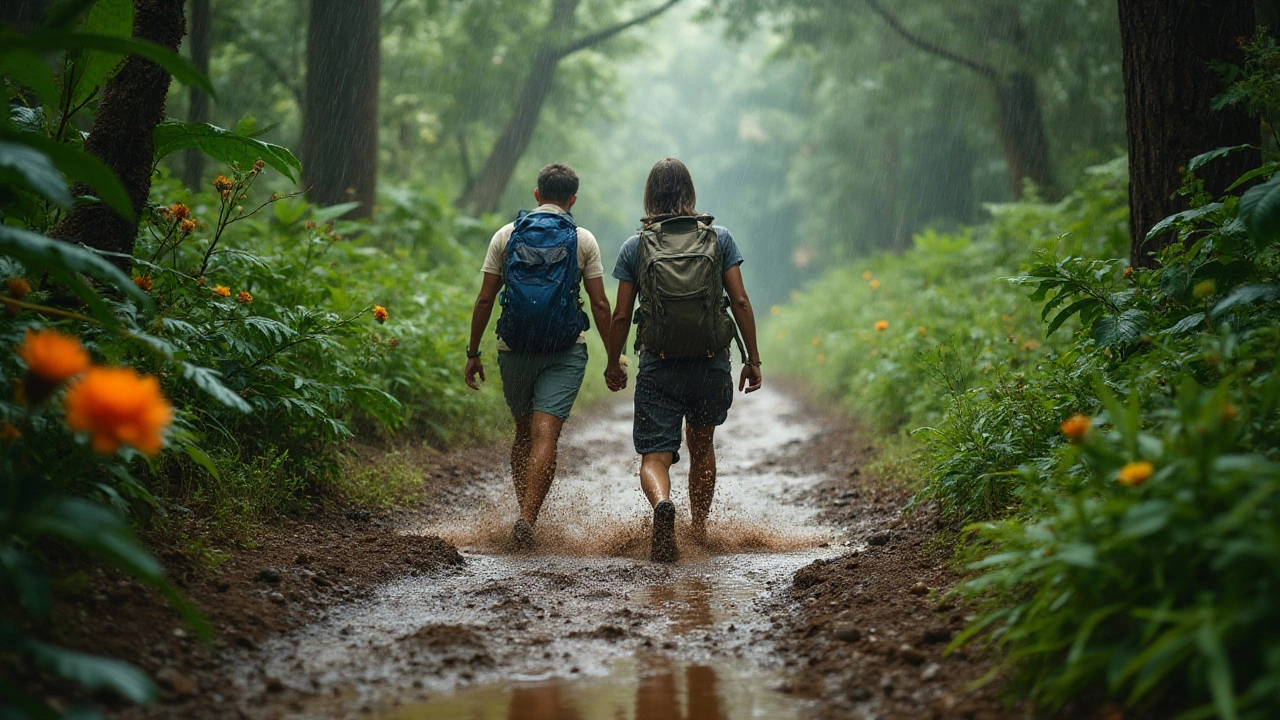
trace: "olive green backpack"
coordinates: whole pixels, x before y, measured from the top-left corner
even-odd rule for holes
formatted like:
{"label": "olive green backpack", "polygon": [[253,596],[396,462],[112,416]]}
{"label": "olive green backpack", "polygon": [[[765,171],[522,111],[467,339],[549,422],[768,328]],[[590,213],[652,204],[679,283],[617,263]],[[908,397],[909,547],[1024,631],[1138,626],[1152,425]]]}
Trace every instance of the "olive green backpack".
{"label": "olive green backpack", "polygon": [[639,307],[635,320],[639,327],[635,346],[665,358],[711,357],[737,340],[741,351],[736,325],[727,310],[729,303],[724,290],[721,251],[716,231],[711,227],[712,216],[701,215],[694,217],[675,217],[645,226],[639,233],[638,264]]}

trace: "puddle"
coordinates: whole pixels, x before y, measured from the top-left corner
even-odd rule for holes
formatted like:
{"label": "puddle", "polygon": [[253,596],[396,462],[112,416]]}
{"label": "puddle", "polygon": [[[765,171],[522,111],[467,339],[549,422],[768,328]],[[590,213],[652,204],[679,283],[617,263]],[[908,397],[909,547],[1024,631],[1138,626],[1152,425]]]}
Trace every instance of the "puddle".
{"label": "puddle", "polygon": [[644,655],[617,661],[608,677],[573,680],[554,678],[538,682],[510,682],[471,687],[447,696],[417,704],[408,704],[381,717],[387,720],[638,720],[658,718],[665,720],[738,720],[757,717],[784,720],[803,717],[804,705],[760,685],[758,675],[751,669],[720,665],[682,664],[660,655]]}
{"label": "puddle", "polygon": [[[570,423],[562,443],[562,467],[537,528],[539,551],[531,555],[510,554],[510,524],[517,515],[509,487],[494,488],[491,500],[464,518],[408,531],[441,534],[459,546],[467,560],[464,567],[429,577],[411,577],[385,586],[369,601],[336,608],[316,623],[266,643],[235,661],[241,672],[236,681],[266,702],[246,710],[251,717],[518,718],[702,718],[801,717],[797,702],[775,691],[780,663],[769,643],[759,640],[770,623],[760,603],[788,586],[793,572],[816,558],[833,556],[830,530],[813,524],[813,512],[786,499],[821,479],[790,471],[778,457],[813,431],[787,395],[768,390],[737,399],[729,422],[717,434],[719,474],[707,549],[687,542],[687,489],[679,478],[673,485],[682,560],[671,566],[647,561],[650,509],[638,487],[635,456],[630,447],[630,402],[620,402],[610,414]],[[677,478],[687,472],[687,463],[675,466]]]}

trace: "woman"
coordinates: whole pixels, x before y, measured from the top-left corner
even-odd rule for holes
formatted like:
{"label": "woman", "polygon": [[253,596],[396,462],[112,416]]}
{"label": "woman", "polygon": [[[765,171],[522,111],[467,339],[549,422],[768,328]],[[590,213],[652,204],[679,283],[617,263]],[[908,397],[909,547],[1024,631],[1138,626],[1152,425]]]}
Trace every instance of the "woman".
{"label": "woman", "polygon": [[695,187],[686,165],[670,157],[653,166],[645,187],[643,228],[622,246],[612,276],[620,282],[611,327],[606,381],[613,392],[625,388],[628,378],[620,358],[629,333],[633,311],[639,299],[637,350],[639,359],[635,396],[634,445],[641,457],[640,486],[653,507],[652,560],[673,563],[677,555],[674,533],[675,508],[670,499],[670,467],[678,461],[683,424],[690,454],[689,493],[693,537],[702,544],[715,487],[716,463],[713,441],[716,427],[724,423],[734,394],[728,346],[740,335],[739,348],[746,346],[738,388],[750,394],[762,385],[754,316],[739,269],[743,258],[727,228],[711,225],[713,218],[697,213]]}

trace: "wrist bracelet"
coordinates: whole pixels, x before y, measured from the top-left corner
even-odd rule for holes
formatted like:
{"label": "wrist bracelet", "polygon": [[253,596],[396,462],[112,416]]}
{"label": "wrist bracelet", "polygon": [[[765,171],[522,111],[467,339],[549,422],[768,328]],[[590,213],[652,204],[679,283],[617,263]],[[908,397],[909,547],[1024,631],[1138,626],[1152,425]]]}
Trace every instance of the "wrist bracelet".
{"label": "wrist bracelet", "polygon": [[477,350],[473,352],[467,349],[466,354],[467,358],[470,359],[479,358],[482,354],[482,350]]}
{"label": "wrist bracelet", "polygon": [[756,361],[754,362],[744,362],[743,365],[747,367],[754,367],[758,368],[762,366],[762,361]]}

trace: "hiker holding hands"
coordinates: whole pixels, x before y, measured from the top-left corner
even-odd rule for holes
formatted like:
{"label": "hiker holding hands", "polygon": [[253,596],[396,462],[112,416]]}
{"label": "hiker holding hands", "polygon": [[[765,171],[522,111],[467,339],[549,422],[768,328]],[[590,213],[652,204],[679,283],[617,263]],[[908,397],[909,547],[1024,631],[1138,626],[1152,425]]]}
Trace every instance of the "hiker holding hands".
{"label": "hiker holding hands", "polygon": [[552,163],[539,172],[534,197],[538,205],[534,211],[524,211],[492,237],[482,268],[483,282],[473,310],[465,373],[466,384],[477,391],[485,378],[479,345],[500,292],[503,310],[497,324],[499,368],[502,376],[504,396],[517,427],[509,459],[521,517],[513,524],[513,540],[518,550],[531,550],[535,543],[533,528],[554,477],[559,436],[583,382],[588,359],[583,332],[590,326],[580,298],[580,286],[586,290],[595,324],[607,348],[610,307],[602,280],[604,272],[598,242],[588,230],[576,226],[570,211],[576,201],[579,180],[574,170],[561,163]]}
{"label": "hiker holding hands", "polygon": [[688,168],[678,160],[670,158],[658,162],[649,173],[644,196],[645,213],[642,230],[623,244],[612,275],[619,282],[608,342],[607,385],[615,392],[625,388],[628,374],[621,361],[637,299],[640,305],[636,346],[640,358],[636,381],[633,438],[636,451],[641,455],[640,484],[653,509],[652,560],[673,563],[677,556],[674,533],[675,507],[670,498],[670,467],[678,461],[683,424],[690,454],[689,493],[693,537],[703,544],[716,480],[715,428],[725,422],[734,392],[729,346],[736,341],[744,364],[737,387],[748,393],[760,389],[762,381],[753,310],[743,284],[740,268],[743,258],[728,230],[696,211],[696,194]]}

